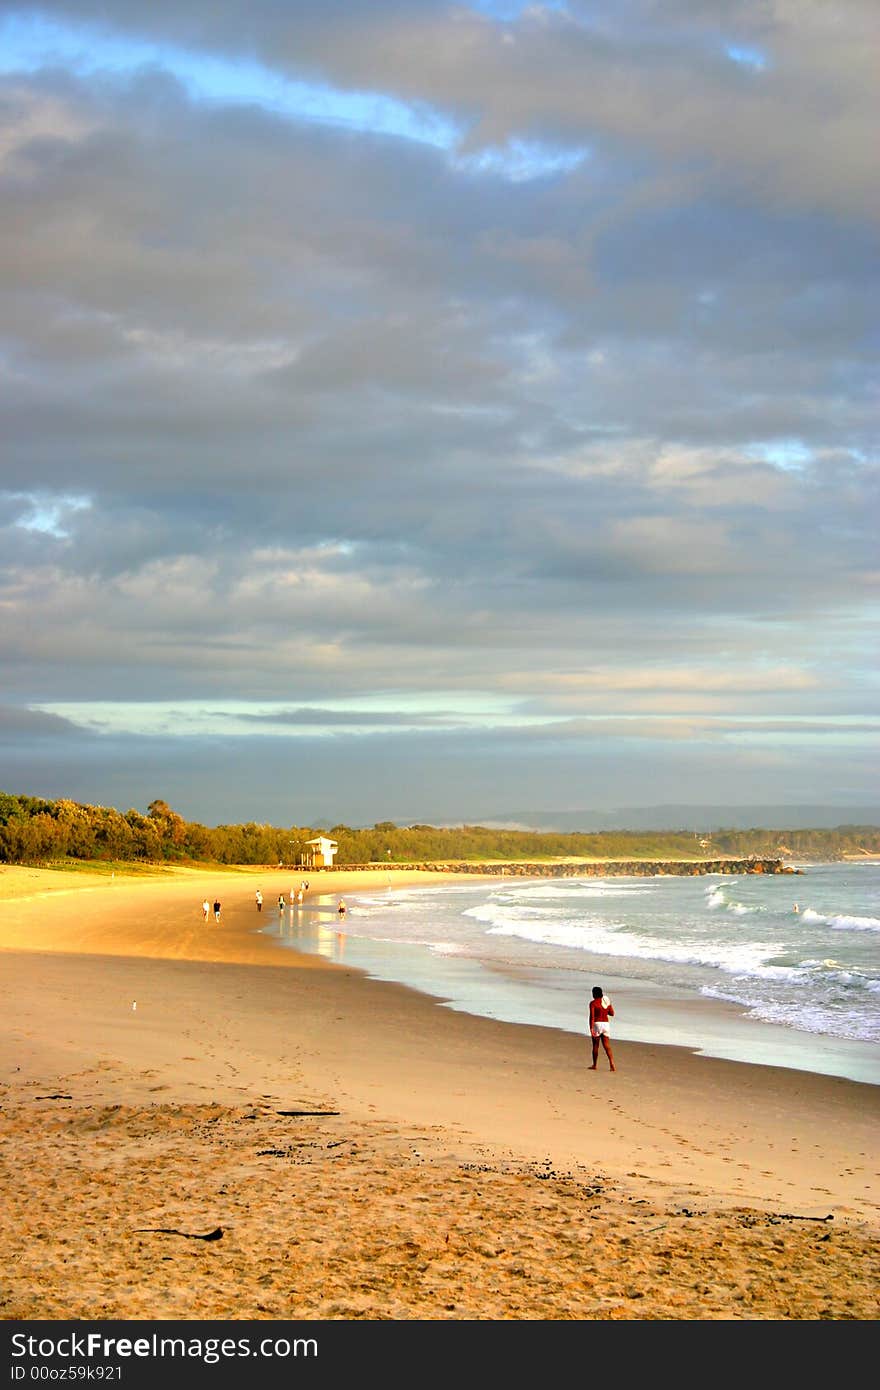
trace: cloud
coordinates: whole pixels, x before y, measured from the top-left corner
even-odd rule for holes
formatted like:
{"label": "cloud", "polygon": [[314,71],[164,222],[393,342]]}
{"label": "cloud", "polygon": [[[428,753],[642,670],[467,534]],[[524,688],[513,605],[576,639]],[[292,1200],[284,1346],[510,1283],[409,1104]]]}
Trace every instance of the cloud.
{"label": "cloud", "polygon": [[284,726],[359,729],[401,727],[448,727],[463,724],[463,717],[441,712],[433,714],[409,710],[332,710],[315,707],[302,707],[297,709],[283,710],[270,713],[239,713],[228,717],[257,725],[270,726]]}
{"label": "cloud", "polygon": [[403,713],[417,694],[441,717],[450,691],[516,698],[526,719],[632,714],[669,719],[670,743],[682,716],[809,718],[867,715],[876,705],[876,271],[875,84],[868,55],[877,9],[854,0],[843,19],[759,3],[514,7],[398,3],[110,6],[47,0],[39,25],[16,8],[0,83],[0,418],[4,444],[0,502],[0,648],[9,699],[38,706],[71,701],[274,701],[301,724],[326,702],[342,698],[366,716],[375,695]]}
{"label": "cloud", "polygon": [[461,124],[466,149],[487,149],[517,137],[576,144],[588,138],[615,156],[636,154],[689,171],[690,178],[708,186],[721,179],[751,201],[878,214],[872,150],[876,128],[876,91],[872,57],[878,37],[877,10],[870,0],[849,0],[844,24],[824,7],[751,2],[725,8],[709,3],[658,9],[652,0],[635,0],[608,13],[583,4],[526,7],[503,19],[461,3],[311,3],[205,4],[104,5],[100,0],[47,0],[41,11],[74,22],[87,19],[128,35],[229,57],[247,55],[286,77],[322,80],[338,90],[392,93],[398,100],[435,109]]}
{"label": "cloud", "polygon": [[80,732],[75,722],[55,714],[16,706],[2,705],[0,709],[0,744],[53,740],[74,735],[79,736]]}
{"label": "cloud", "polygon": [[143,809],[159,795],[187,818],[211,824],[256,820],[281,826],[300,825],[371,824],[386,818],[400,824],[497,820],[507,807],[528,810],[699,803],[700,790],[723,787],[722,805],[815,803],[815,786],[822,786],[826,805],[875,805],[875,781],[867,780],[859,747],[844,749],[819,734],[809,742],[780,743],[760,734],[752,745],[736,739],[622,738],[606,734],[583,744],[565,735],[524,740],[520,733],[437,732],[397,737],[380,734],[338,736],[331,739],[139,737],[97,739],[84,756],[72,743],[43,754],[11,749],[5,759],[7,790],[17,790],[26,768],[29,794]]}

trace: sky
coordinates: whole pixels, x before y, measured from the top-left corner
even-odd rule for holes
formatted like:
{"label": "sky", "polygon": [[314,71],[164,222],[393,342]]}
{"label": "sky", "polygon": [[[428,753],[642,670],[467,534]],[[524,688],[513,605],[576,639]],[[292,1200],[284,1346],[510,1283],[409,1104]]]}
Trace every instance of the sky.
{"label": "sky", "polygon": [[159,796],[190,820],[302,825],[485,821],[535,811],[685,803],[875,805],[878,780],[878,89],[880,6],[868,0],[572,0],[543,4],[466,0],[49,0],[37,7],[0,3],[0,789],[142,810]]}

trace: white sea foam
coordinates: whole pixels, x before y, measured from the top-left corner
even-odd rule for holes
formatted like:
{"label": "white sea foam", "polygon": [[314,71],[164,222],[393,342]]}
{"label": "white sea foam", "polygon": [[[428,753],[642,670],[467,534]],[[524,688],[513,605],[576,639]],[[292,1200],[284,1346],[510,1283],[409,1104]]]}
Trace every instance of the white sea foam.
{"label": "white sea foam", "polygon": [[438,907],[455,894],[469,893],[473,895],[473,887],[462,889],[454,885],[444,894],[435,889],[420,886],[409,889],[402,887],[384,893],[346,896],[351,907],[356,906],[359,915],[377,916],[386,915],[390,912],[405,912],[408,917],[427,917],[436,914]]}
{"label": "white sea foam", "polygon": [[[806,866],[799,892],[801,911],[792,911],[792,886],[773,878],[718,876],[706,879],[658,875],[656,880],[523,880],[516,877],[424,886],[400,885],[348,897],[347,938],[363,948],[380,939],[379,969],[390,970],[394,947],[400,944],[404,971],[419,946],[441,972],[443,957],[499,965],[481,977],[480,990],[503,989],[511,968],[539,997],[549,987],[549,1000],[539,1004],[551,1013],[581,972],[599,970],[649,989],[694,992],[736,1003],[758,1022],[853,1040],[880,1040],[880,884],[848,868]],[[552,982],[558,971],[563,993]]]}
{"label": "white sea foam", "polygon": [[800,964],[804,972],[811,973],[820,984],[840,985],[855,990],[867,990],[873,992],[880,990],[880,981],[864,971],[846,965],[835,959],[806,959]]}
{"label": "white sea foam", "polygon": [[477,906],[465,910],[462,915],[477,921],[500,926],[510,923],[545,919],[554,922],[570,920],[580,921],[583,914],[579,914],[573,919],[561,918],[558,912],[532,905],[519,906],[497,900]]}
{"label": "white sea foam", "polygon": [[858,1013],[841,1009],[830,1009],[826,1001],[753,1000],[732,989],[707,986],[700,991],[706,996],[743,1006],[750,1017],[764,1022],[786,1026],[806,1033],[844,1038],[854,1041],[866,1042],[880,1040],[880,1022],[871,1020]]}
{"label": "white sea foam", "polygon": [[830,917],[828,924],[835,930],[880,931],[880,919],[873,917],[839,915]]}
{"label": "white sea foam", "polygon": [[767,964],[778,952],[778,947],[771,942],[735,941],[726,944],[715,942],[679,942],[629,932],[623,923],[593,919],[572,924],[554,922],[510,921],[491,927],[488,934],[494,937],[513,937],[537,944],[574,949],[595,955],[702,966],[712,966],[725,972],[779,979],[797,978],[797,968]]}
{"label": "white sea foam", "polygon": [[800,914],[803,921],[815,925],[824,925],[838,931],[880,931],[880,919],[872,916],[836,915],[828,915],[822,914],[808,907]]}
{"label": "white sea foam", "polygon": [[584,895],[591,897],[623,897],[644,896],[653,892],[653,889],[605,880],[573,879],[568,881],[568,886],[560,886],[541,881],[525,883],[511,892],[515,892],[516,898],[533,898],[565,900],[575,895],[580,898]]}

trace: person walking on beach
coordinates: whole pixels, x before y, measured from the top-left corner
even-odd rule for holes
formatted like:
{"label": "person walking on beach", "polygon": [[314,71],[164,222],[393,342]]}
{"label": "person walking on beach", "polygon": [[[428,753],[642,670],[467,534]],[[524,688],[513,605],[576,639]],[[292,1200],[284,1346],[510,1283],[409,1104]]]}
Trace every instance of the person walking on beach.
{"label": "person walking on beach", "polygon": [[203,915],[205,922],[209,919],[210,905],[207,897],[203,902],[202,906],[203,910]]}
{"label": "person walking on beach", "polygon": [[346,913],[346,906],[344,900],[340,899],[338,903],[337,911],[340,918],[344,917]]}
{"label": "person walking on beach", "polygon": [[285,901],[282,893],[278,898],[278,908],[280,913],[283,912],[285,905]]}
{"label": "person walking on beach", "polygon": [[609,998],[605,996],[600,986],[594,986],[592,990],[592,996],[589,1007],[589,1021],[592,1049],[592,1064],[590,1069],[595,1070],[597,1066],[600,1042],[608,1058],[611,1072],[616,1070],[610,1043],[610,1017],[614,1016],[614,1008]]}
{"label": "person walking on beach", "polygon": [[215,921],[219,923],[220,920],[221,904],[218,898],[214,900],[213,907]]}
{"label": "person walking on beach", "polygon": [[262,893],[260,889],[257,889],[255,896],[256,908],[259,913],[262,909],[263,897]]}

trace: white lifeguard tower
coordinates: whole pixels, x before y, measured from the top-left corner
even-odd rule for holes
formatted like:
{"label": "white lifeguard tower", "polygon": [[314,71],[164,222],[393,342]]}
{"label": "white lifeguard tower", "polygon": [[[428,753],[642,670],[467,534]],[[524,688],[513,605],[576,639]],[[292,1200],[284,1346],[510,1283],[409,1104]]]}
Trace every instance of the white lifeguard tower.
{"label": "white lifeguard tower", "polygon": [[338,847],[337,842],[327,837],[319,836],[306,842],[306,850],[304,856],[304,865],[313,868],[330,868],[333,864],[333,859]]}

